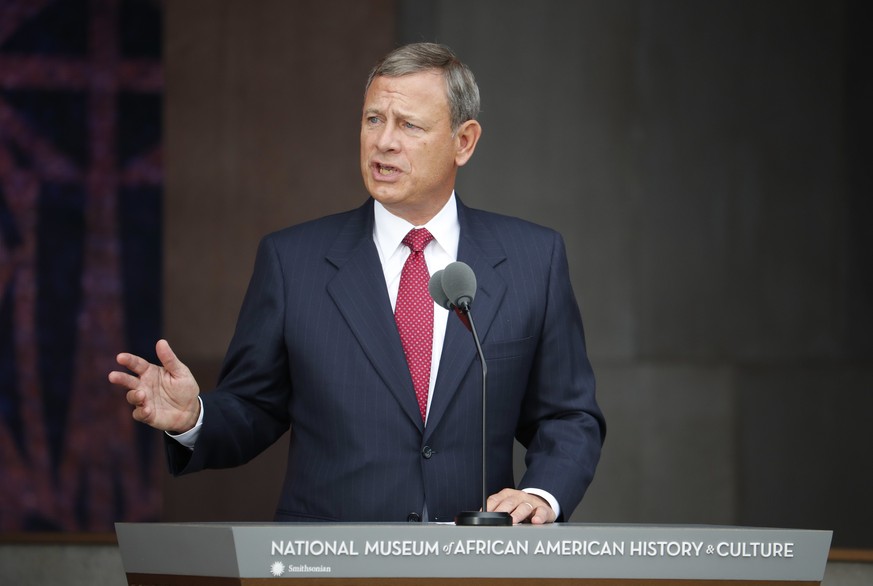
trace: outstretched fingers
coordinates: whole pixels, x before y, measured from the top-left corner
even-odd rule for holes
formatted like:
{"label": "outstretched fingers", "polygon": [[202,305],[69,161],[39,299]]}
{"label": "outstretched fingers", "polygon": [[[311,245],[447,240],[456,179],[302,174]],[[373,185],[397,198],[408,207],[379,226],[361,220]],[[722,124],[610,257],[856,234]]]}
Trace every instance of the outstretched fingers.
{"label": "outstretched fingers", "polygon": [[138,356],[126,352],[118,354],[116,358],[119,365],[128,371],[111,371],[108,376],[109,381],[126,389],[126,402],[133,407],[132,415],[134,419],[161,430],[187,431],[196,425],[200,413],[199,388],[189,369],[178,359],[166,340],[159,340],[155,347],[159,364],[153,364]]}
{"label": "outstretched fingers", "polygon": [[108,379],[111,383],[130,389],[134,389],[139,385],[140,381],[139,377],[130,374],[125,372],[113,371],[109,373]]}
{"label": "outstretched fingers", "polygon": [[152,410],[148,404],[150,400],[150,394],[156,391],[154,387],[154,365],[141,357],[128,353],[119,353],[116,358],[118,364],[131,372],[115,371],[109,372],[108,379],[110,383],[118,385],[127,390],[125,397],[128,404],[134,407],[133,416],[136,421],[147,421]]}
{"label": "outstretched fingers", "polygon": [[117,354],[116,361],[119,365],[124,367],[140,376],[146,372],[151,364],[146,360],[138,356],[124,352]]}

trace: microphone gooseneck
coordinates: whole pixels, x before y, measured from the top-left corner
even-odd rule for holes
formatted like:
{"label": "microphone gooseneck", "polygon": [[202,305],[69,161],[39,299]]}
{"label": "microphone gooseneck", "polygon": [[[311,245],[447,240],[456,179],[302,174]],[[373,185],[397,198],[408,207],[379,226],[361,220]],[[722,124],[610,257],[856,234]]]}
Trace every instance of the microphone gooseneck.
{"label": "microphone gooseneck", "polygon": [[471,305],[476,295],[477,283],[473,270],[464,262],[452,262],[441,271],[434,273],[429,283],[429,292],[435,303],[447,309],[454,309],[465,326],[472,334],[481,367],[482,377],[482,470],[481,492],[482,503],[480,511],[462,511],[455,518],[456,525],[475,526],[503,526],[512,525],[512,516],[507,512],[487,512],[487,412],[486,408],[487,396],[487,366],[479,337],[472,318]]}

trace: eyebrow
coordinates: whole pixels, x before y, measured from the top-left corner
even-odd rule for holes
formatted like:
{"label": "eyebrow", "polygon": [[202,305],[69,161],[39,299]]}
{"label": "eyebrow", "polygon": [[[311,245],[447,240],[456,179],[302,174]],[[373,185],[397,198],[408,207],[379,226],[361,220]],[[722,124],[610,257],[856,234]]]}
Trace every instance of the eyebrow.
{"label": "eyebrow", "polygon": [[[399,119],[411,122],[411,123],[422,126],[429,123],[425,119],[418,115],[399,110],[395,108],[394,113]],[[376,107],[369,107],[364,110],[363,116],[378,115],[385,115],[385,111],[383,109]]]}

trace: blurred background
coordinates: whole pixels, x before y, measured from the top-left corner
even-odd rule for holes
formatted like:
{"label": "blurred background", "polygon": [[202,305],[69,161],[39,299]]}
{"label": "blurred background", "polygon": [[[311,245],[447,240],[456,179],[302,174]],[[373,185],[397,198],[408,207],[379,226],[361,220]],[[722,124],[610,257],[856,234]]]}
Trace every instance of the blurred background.
{"label": "blurred background", "polygon": [[457,193],[468,204],[555,227],[565,237],[609,433],[596,479],[572,520],[581,522],[696,523],[832,529],[838,548],[873,548],[873,337],[872,73],[869,64],[871,7],[861,0],[617,0],[613,1],[505,0],[0,0],[0,528],[7,540],[30,534],[108,534],[116,521],[270,520],[284,469],[284,440],[246,467],[171,480],[165,471],[159,435],[133,423],[120,392],[105,381],[118,351],[152,354],[156,338],[166,336],[206,389],[214,382],[232,332],[260,236],[287,225],[359,205],[367,196],[357,171],[359,118],[365,78],[376,59],[400,43],[423,40],[447,43],[474,69],[482,93],[484,134],[472,162],[461,171]]}

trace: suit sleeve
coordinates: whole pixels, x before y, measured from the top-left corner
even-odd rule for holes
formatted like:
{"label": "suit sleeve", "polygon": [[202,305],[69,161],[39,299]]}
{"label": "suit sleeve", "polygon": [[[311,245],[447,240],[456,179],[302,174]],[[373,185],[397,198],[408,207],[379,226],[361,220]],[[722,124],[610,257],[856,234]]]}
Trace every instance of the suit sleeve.
{"label": "suit sleeve", "polygon": [[594,374],[587,355],[581,316],[571,285],[565,248],[562,238],[556,232],[552,250],[543,324],[529,379],[517,432],[518,439],[527,448],[526,459],[527,470],[518,488],[536,487],[548,491],[558,500],[563,514],[569,515],[581,500],[593,478],[605,436],[605,421],[596,401]]}
{"label": "suit sleeve", "polygon": [[236,466],[249,461],[277,440],[289,427],[288,401],[291,390],[287,353],[284,342],[285,302],[282,267],[275,249],[268,238],[260,243],[252,277],[241,309],[235,332],[227,352],[217,388],[202,396],[204,413],[203,424],[193,452],[170,439],[165,440],[170,469],[173,474],[182,474],[206,468],[223,468]]}

